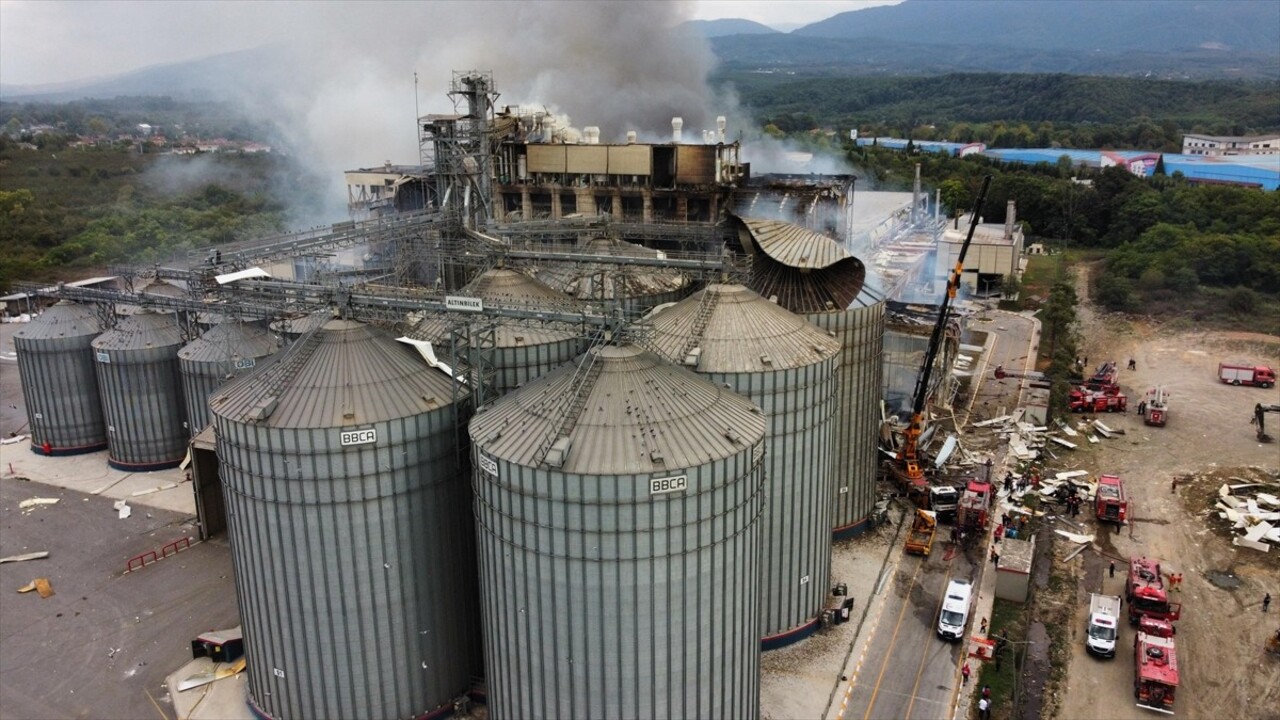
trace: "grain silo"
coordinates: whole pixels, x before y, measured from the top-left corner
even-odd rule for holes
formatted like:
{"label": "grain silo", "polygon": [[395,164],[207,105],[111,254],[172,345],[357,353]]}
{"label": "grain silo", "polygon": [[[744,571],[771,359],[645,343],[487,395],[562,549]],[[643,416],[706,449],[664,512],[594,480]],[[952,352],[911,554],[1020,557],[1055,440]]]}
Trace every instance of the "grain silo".
{"label": "grain silo", "polygon": [[148,284],[139,290],[139,294],[156,297],[177,298],[187,297],[187,293],[183,288],[159,278],[153,278]]}
{"label": "grain silo", "polygon": [[748,400],[634,345],[594,347],[576,362],[516,390],[477,415],[471,423],[489,707],[494,718],[634,717],[659,718],[754,718],[759,714],[759,519],[764,509],[763,466],[765,418]]}
{"label": "grain silo", "polygon": [[239,608],[245,637],[251,703],[260,713],[273,718],[404,718],[428,713],[462,695],[481,668],[474,537],[465,454],[459,452],[450,378],[379,328],[344,319],[333,319],[262,364],[259,370],[224,387],[210,400],[226,502]]}
{"label": "grain silo", "polygon": [[829,586],[832,534],[832,484],[836,398],[836,373],[841,343],[800,317],[740,285],[714,284],[652,317],[652,335],[645,343],[669,361],[684,364],[719,385],[724,384],[761,406],[768,422],[765,457],[767,504],[763,519],[761,575],[761,635],[764,650],[782,647],[809,636],[818,626]]}
{"label": "grain silo", "polygon": [[692,289],[691,277],[677,269],[631,264],[589,263],[553,260],[556,252],[623,257],[659,257],[659,251],[616,239],[596,237],[572,246],[555,246],[537,264],[524,266],[522,270],[549,286],[579,300],[588,301],[619,300],[623,309],[639,314],[655,306],[680,300],[688,295]]}
{"label": "grain silo", "polygon": [[271,331],[279,336],[284,344],[290,344],[310,332],[324,325],[331,319],[332,315],[329,310],[289,316],[271,322],[269,326]]}
{"label": "grain silo", "polygon": [[235,377],[252,372],[259,360],[269,356],[279,349],[280,341],[259,324],[240,322],[221,322],[181,349],[178,356],[183,385],[186,413],[186,422],[189,435],[193,437],[209,425],[208,398],[219,388]]}
{"label": "grain silo", "polygon": [[120,318],[116,328],[104,333],[92,342],[109,446],[108,464],[115,469],[139,471],[158,470],[177,466],[185,456],[189,437],[184,427],[184,412],[177,353],[184,341],[173,313],[159,313],[143,309],[133,314]]}
{"label": "grain silo", "polygon": [[[493,389],[501,395],[573,359],[585,349],[586,342],[583,330],[498,319],[493,327]],[[526,310],[566,310],[575,303],[567,296],[522,273],[507,269],[499,268],[486,271],[456,294],[480,298],[486,307],[498,306]],[[410,334],[412,338],[431,341],[439,357],[450,358],[453,350],[453,323],[466,317],[439,314],[425,318]]]}
{"label": "grain silo", "polygon": [[885,327],[885,297],[868,283],[865,265],[830,238],[816,232],[782,221],[743,219],[739,237],[743,247],[753,255],[751,288],[834,335],[841,342],[836,438],[836,476],[833,494],[833,532],[837,539],[857,535],[869,528],[876,498],[877,448],[883,382],[882,352]]}
{"label": "grain silo", "polygon": [[17,330],[13,337],[23,395],[31,430],[32,450],[38,454],[65,455],[99,451],[107,446],[106,429],[94,366],[92,342],[102,331],[101,320],[93,307],[61,300]]}

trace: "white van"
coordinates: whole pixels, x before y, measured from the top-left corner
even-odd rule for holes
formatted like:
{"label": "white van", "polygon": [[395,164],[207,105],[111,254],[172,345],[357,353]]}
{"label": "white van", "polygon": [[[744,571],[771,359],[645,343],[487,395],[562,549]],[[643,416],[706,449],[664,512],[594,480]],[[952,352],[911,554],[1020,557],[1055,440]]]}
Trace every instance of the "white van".
{"label": "white van", "polygon": [[972,597],[972,586],[970,580],[958,579],[952,581],[948,584],[939,615],[937,630],[939,637],[946,639],[954,639],[958,640],[963,637],[969,616]]}

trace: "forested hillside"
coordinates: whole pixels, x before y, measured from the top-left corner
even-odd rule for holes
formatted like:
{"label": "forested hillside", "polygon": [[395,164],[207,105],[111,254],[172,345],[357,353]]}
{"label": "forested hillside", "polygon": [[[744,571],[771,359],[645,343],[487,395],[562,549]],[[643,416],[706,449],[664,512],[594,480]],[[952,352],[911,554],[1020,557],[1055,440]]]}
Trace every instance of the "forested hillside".
{"label": "forested hillside", "polygon": [[53,148],[24,149],[0,137],[0,237],[4,237],[4,252],[0,254],[0,289],[7,289],[12,280],[72,279],[114,263],[142,264],[161,261],[188,249],[273,233],[284,229],[287,207],[283,192],[291,186],[286,159],[270,155],[205,155],[185,156],[142,154],[133,148],[113,147],[84,149]]}
{"label": "forested hillside", "polygon": [[1280,128],[1280,85],[1220,82],[1183,82],[1067,75],[963,74],[907,78],[803,77],[782,74],[722,73],[717,80],[731,87],[762,127],[771,125],[787,134],[822,128],[859,129],[862,133],[961,142],[980,141],[996,147],[1109,147],[1177,152],[1184,132],[1242,135]]}

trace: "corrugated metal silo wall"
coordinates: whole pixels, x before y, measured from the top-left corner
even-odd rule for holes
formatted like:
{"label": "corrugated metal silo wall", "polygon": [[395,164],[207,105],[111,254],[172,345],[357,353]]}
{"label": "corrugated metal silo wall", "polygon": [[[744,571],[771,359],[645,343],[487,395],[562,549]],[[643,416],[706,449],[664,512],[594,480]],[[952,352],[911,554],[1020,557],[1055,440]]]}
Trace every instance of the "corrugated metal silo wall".
{"label": "corrugated metal silo wall", "polygon": [[91,345],[95,335],[87,334],[73,337],[27,340],[16,335],[13,340],[17,356],[24,400],[31,428],[32,448],[41,448],[47,441],[55,455],[98,451],[107,446],[107,434]]}
{"label": "corrugated metal silo wall", "polygon": [[482,666],[474,535],[466,468],[459,467],[452,407],[360,428],[376,430],[378,443],[342,447],[339,428],[307,430],[258,428],[214,415],[240,609],[246,644],[251,699],[261,710],[274,718],[388,718],[417,716],[461,696]]}
{"label": "corrugated metal silo wall", "polygon": [[726,384],[759,405],[768,419],[765,456],[767,501],[763,522],[760,590],[762,595],[761,634],[768,646],[769,637],[786,633],[818,618],[829,587],[831,552],[832,483],[838,355],[821,362],[771,373],[709,373],[705,375],[718,384]]}
{"label": "corrugated metal silo wall", "polygon": [[177,354],[180,345],[95,351],[96,369],[108,434],[110,467],[125,470],[154,470],[177,466],[185,456],[189,437],[184,426],[184,410]]}
{"label": "corrugated metal silo wall", "polygon": [[883,370],[882,357],[885,322],[885,307],[883,301],[841,312],[805,315],[806,319],[821,328],[834,333],[841,343],[841,364],[839,372],[836,441],[837,448],[834,486],[833,532],[837,539],[854,536],[867,529],[876,498],[877,448],[879,421],[879,404],[883,390]]}
{"label": "corrugated metal silo wall", "polygon": [[215,372],[219,369],[216,364],[205,362],[193,362],[179,357],[184,394],[187,427],[189,435],[193,437],[206,427],[212,421],[208,408],[208,399],[226,380],[224,373]]}
{"label": "corrugated metal silo wall", "polygon": [[494,356],[495,385],[499,395],[505,394],[538,377],[572,360],[586,350],[586,338],[569,338],[562,341],[497,348]]}
{"label": "corrugated metal silo wall", "polygon": [[575,475],[535,469],[491,458],[479,450],[474,473],[483,607],[489,711],[495,720],[547,718],[756,718],[759,713],[759,545],[764,504],[762,442],[721,461],[668,474],[687,475],[689,489],[682,494],[650,495],[648,475]]}
{"label": "corrugated metal silo wall", "polygon": [[203,361],[194,361],[179,357],[180,372],[183,384],[187,425],[190,437],[194,437],[213,421],[208,408],[208,399],[235,375],[241,375],[251,372],[261,358],[239,358],[220,363]]}

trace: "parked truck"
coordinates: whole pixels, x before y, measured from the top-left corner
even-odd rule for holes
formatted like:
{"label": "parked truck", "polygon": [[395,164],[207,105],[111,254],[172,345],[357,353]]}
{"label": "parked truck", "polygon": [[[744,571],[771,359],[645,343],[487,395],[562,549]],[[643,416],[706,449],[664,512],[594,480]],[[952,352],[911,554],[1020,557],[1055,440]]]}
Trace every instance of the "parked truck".
{"label": "parked truck", "polygon": [[1231,363],[1219,363],[1218,376],[1222,383],[1234,385],[1250,385],[1265,388],[1271,388],[1276,382],[1276,371],[1272,368],[1265,366],[1259,366]]}
{"label": "parked truck", "polygon": [[1158,561],[1144,557],[1131,557],[1129,572],[1126,579],[1125,596],[1128,606],[1128,613],[1130,624],[1137,626],[1142,618],[1146,616],[1171,623],[1179,619],[1181,604],[1169,601]]}
{"label": "parked truck", "polygon": [[1084,390],[1077,389],[1069,392],[1068,407],[1070,411],[1084,413],[1127,412],[1127,396],[1122,393],[1109,393],[1100,391]]}
{"label": "parked truck", "polygon": [[1086,646],[1088,651],[1101,657],[1111,658],[1115,656],[1118,630],[1118,621],[1121,609],[1121,597],[1092,593],[1090,604],[1086,638]]}
{"label": "parked truck", "polygon": [[1161,427],[1166,425],[1168,417],[1169,394],[1163,386],[1158,386],[1149,390],[1144,400],[1143,417],[1145,425]]}
{"label": "parked truck", "polygon": [[1135,636],[1134,647],[1135,674],[1134,679],[1135,698],[1139,707],[1173,714],[1176,689],[1179,683],[1179,673],[1176,650],[1171,627],[1166,623],[1144,622]]}
{"label": "parked truck", "polygon": [[907,552],[926,556],[930,554],[936,531],[937,522],[935,513],[929,510],[917,509],[915,518],[911,527],[908,532],[905,548]]}
{"label": "parked truck", "polygon": [[929,499],[929,509],[935,512],[939,522],[945,522],[954,521],[959,501],[959,492],[954,486],[946,485],[937,485],[930,488]]}
{"label": "parked truck", "polygon": [[1101,521],[1112,522],[1123,525],[1127,520],[1127,498],[1123,484],[1117,475],[1100,475],[1095,495],[1095,515]]}
{"label": "parked truck", "polygon": [[988,525],[992,507],[994,490],[991,483],[974,479],[970,479],[959,501],[956,525],[958,529],[966,532],[968,537],[975,538],[980,537],[982,532]]}

